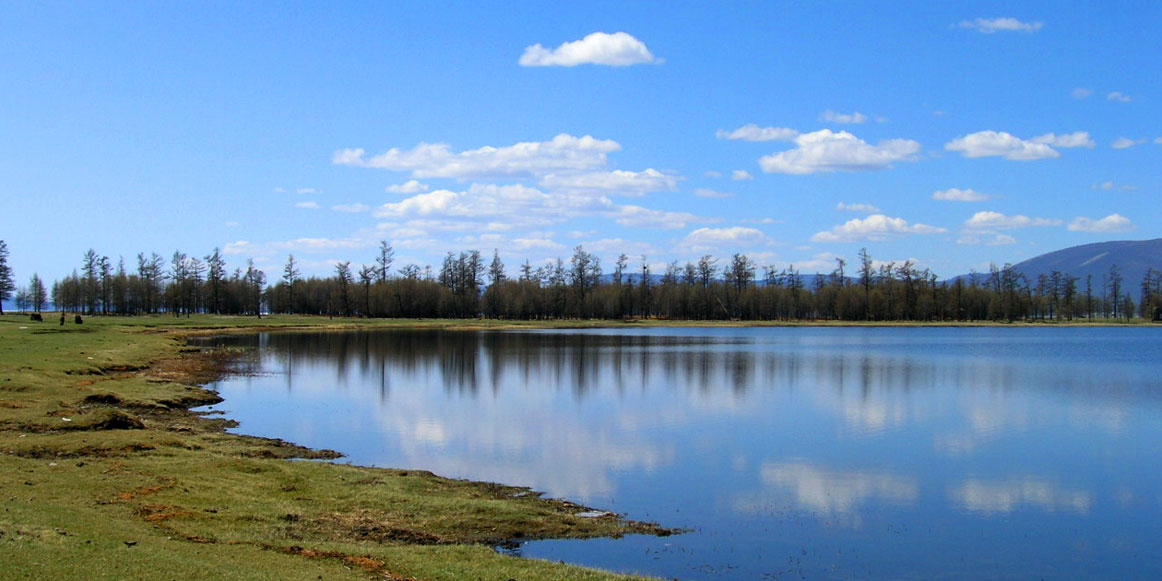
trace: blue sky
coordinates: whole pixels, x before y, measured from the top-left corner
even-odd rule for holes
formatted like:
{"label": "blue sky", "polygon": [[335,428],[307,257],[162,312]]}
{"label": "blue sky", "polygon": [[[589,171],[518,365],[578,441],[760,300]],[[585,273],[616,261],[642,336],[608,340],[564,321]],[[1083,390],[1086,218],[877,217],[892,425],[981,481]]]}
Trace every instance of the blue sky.
{"label": "blue sky", "polygon": [[0,239],[7,241],[19,285],[35,271],[51,281],[72,271],[89,247],[133,267],[137,252],[206,254],[220,246],[233,268],[252,258],[275,279],[292,252],[307,274],[329,274],[337,260],[371,264],[380,239],[395,245],[396,266],[438,264],[446,251],[498,249],[508,268],[570,255],[577,244],[600,256],[607,272],[622,252],[636,265],[644,254],[657,273],[667,261],[747,253],[762,265],[829,272],[837,256],[853,262],[863,246],[879,261],[911,260],[946,277],[1091,241],[1162,237],[1162,3],[973,2],[769,3],[590,2],[570,4],[504,3],[6,3],[0,25]]}

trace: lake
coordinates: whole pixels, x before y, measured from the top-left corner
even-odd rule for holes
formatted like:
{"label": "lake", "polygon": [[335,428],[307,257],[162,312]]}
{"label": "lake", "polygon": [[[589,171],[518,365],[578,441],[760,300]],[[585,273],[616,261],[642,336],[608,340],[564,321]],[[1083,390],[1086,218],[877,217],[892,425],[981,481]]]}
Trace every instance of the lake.
{"label": "lake", "polygon": [[819,328],[657,328],[521,331],[383,331],[328,333],[274,333],[218,339],[217,344],[254,346],[254,357],[243,364],[245,373],[214,384],[226,401],[213,407],[241,423],[237,431],[342,451],[352,463],[433,471],[440,475],[523,485],[584,504],[691,531],[679,536],[525,543],[514,554],[681,579],[1162,578],[1162,328]]}

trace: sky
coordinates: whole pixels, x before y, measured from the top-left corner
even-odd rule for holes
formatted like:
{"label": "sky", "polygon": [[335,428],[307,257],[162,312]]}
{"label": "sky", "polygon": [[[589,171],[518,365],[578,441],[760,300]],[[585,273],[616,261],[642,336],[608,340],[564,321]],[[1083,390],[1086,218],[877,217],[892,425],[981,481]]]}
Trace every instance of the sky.
{"label": "sky", "polygon": [[826,273],[864,248],[878,261],[913,262],[945,278],[1083,243],[1162,238],[1162,2],[437,2],[0,2],[0,240],[6,240],[18,285],[35,273],[50,281],[69,275],[89,248],[135,269],[137,253],[206,255],[220,247],[232,269],[251,259],[276,281],[291,253],[305,275],[330,275],[339,261],[371,265],[381,239],[394,245],[395,265],[438,265],[448,251],[498,252],[508,270],[570,256],[579,244],[599,258],[608,273],[621,253],[660,274],[668,262],[747,254],[759,265]]}

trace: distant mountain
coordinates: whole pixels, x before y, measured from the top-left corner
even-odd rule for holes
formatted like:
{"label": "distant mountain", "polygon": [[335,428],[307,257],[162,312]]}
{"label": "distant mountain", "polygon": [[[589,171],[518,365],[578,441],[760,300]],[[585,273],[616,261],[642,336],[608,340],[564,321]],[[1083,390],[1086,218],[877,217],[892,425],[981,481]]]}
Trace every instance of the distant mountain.
{"label": "distant mountain", "polygon": [[[1136,299],[1139,286],[1147,270],[1151,268],[1157,271],[1162,270],[1162,238],[1142,241],[1116,241],[1095,243],[1072,247],[1048,253],[1026,260],[1014,265],[1015,270],[1022,273],[1034,284],[1040,274],[1049,275],[1053,270],[1079,278],[1078,287],[1083,287],[1087,276],[1092,275],[1094,287],[1100,288],[1108,276],[1112,265],[1116,265],[1123,278],[1123,285]],[[989,277],[987,273],[977,273],[977,280],[982,282]],[[958,278],[968,279],[968,274]]]}

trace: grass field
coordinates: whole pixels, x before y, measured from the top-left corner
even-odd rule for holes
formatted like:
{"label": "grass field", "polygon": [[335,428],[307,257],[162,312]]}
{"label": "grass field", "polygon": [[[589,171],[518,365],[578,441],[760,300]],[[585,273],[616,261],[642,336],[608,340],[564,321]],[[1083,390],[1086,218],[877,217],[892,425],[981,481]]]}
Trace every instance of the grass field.
{"label": "grass field", "polygon": [[[0,493],[5,511],[0,516],[0,578],[216,579],[606,579],[622,577],[561,564],[503,556],[492,549],[495,544],[533,538],[618,536],[632,533],[669,534],[654,525],[624,521],[614,517],[585,518],[574,515],[589,509],[508,486],[446,479],[425,472],[378,469],[296,459],[333,459],[334,452],[309,450],[286,442],[224,433],[229,420],[192,413],[187,408],[217,401],[217,394],[196,386],[218,375],[225,356],[204,354],[183,345],[182,334],[265,328],[328,327],[327,319],[196,317],[85,318],[84,324],[30,321],[21,315],[0,316]],[[332,328],[402,323],[346,321]],[[423,325],[450,326],[448,322],[419,322]]]}

